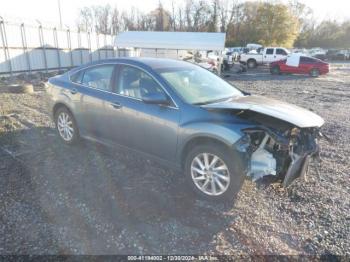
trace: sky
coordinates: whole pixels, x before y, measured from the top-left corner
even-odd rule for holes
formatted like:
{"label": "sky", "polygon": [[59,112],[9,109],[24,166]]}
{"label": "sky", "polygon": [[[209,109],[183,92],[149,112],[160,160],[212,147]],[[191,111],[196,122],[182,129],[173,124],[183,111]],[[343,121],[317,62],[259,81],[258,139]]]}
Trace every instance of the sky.
{"label": "sky", "polygon": [[[5,20],[9,20],[17,22],[32,23],[30,24],[36,23],[36,19],[43,24],[52,25],[58,25],[59,23],[58,1],[60,1],[63,25],[74,27],[79,13],[79,9],[86,6],[110,4],[112,6],[116,6],[123,10],[129,10],[132,6],[136,7],[144,12],[148,12],[157,7],[160,0],[0,0],[0,14]],[[350,18],[350,0],[334,0],[330,1],[326,0],[300,0],[313,9],[315,18],[319,21],[326,19],[333,19],[341,21]],[[164,6],[170,9],[172,0],[161,0]],[[184,0],[174,0],[175,4],[182,4]],[[282,2],[287,2],[287,0],[282,0]]]}

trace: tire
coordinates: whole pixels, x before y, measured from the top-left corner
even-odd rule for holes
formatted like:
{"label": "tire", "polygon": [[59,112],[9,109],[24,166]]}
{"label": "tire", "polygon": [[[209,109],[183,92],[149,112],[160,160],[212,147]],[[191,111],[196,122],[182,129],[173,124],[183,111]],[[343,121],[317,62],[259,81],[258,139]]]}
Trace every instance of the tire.
{"label": "tire", "polygon": [[318,77],[320,74],[319,70],[315,68],[314,68],[312,69],[311,69],[310,73],[309,73],[311,77]]}
{"label": "tire", "polygon": [[271,74],[276,75],[280,74],[281,72],[280,71],[280,67],[277,65],[273,66],[270,70]]}
{"label": "tire", "polygon": [[[232,151],[218,144],[208,144],[206,145],[197,146],[188,152],[185,162],[185,169],[186,181],[193,191],[202,199],[213,201],[232,201],[240,190],[244,181],[245,176],[243,170],[240,158]],[[219,175],[198,173],[196,170],[198,169],[203,172],[195,158],[199,158],[204,164],[204,158],[200,158],[204,154],[208,154],[208,159],[207,163],[212,163],[214,155],[220,159],[212,166],[216,168],[226,166],[227,171],[222,170],[218,171]],[[212,180],[214,181],[217,194],[213,194]],[[204,186],[207,182],[206,189],[200,189],[200,185]],[[211,191],[211,194],[204,192],[203,190]],[[207,178],[203,180],[202,176]],[[223,191],[219,194],[217,193]],[[222,178],[225,177],[225,180]],[[219,180],[220,184],[217,181]]]}
{"label": "tire", "polygon": [[249,59],[247,62],[247,67],[251,69],[256,68],[257,67],[257,63],[256,60],[252,59]]}
{"label": "tire", "polygon": [[30,94],[34,92],[34,89],[32,84],[24,84],[22,85],[15,85],[9,86],[8,90],[9,90],[10,93],[25,93]]}
{"label": "tire", "polygon": [[76,144],[79,140],[79,131],[74,117],[69,110],[65,107],[60,107],[55,113],[55,125],[59,136],[64,143],[69,145]]}

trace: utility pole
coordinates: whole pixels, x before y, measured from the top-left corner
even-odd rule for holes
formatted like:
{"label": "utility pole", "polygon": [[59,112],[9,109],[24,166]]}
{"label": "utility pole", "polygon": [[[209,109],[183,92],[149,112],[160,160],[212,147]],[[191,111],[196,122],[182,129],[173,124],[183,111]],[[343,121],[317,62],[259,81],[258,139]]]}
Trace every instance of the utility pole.
{"label": "utility pole", "polygon": [[60,0],[56,0],[58,1],[58,9],[59,13],[60,25],[60,29],[62,29],[62,22],[61,7]]}

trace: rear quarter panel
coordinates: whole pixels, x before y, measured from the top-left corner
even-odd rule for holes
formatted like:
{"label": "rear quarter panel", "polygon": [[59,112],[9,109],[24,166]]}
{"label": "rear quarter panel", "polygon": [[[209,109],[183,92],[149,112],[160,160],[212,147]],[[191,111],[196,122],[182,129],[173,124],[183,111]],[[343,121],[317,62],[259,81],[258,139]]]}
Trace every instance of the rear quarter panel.
{"label": "rear quarter panel", "polygon": [[60,104],[64,105],[70,110],[73,112],[75,111],[74,104],[71,100],[68,93],[71,88],[69,85],[70,83],[67,81],[68,77],[64,75],[60,76],[57,76],[49,79],[47,91],[48,107],[48,109],[53,120],[54,118],[54,109],[56,105]]}

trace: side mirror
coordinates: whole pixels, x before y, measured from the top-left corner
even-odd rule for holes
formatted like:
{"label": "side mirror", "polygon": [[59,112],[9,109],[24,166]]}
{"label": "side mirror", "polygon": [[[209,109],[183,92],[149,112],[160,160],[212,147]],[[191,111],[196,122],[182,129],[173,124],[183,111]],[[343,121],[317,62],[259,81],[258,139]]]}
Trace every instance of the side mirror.
{"label": "side mirror", "polygon": [[169,101],[167,97],[164,93],[160,92],[152,92],[154,93],[150,93],[144,94],[142,96],[142,100],[144,103],[151,104],[168,105],[169,105]]}

